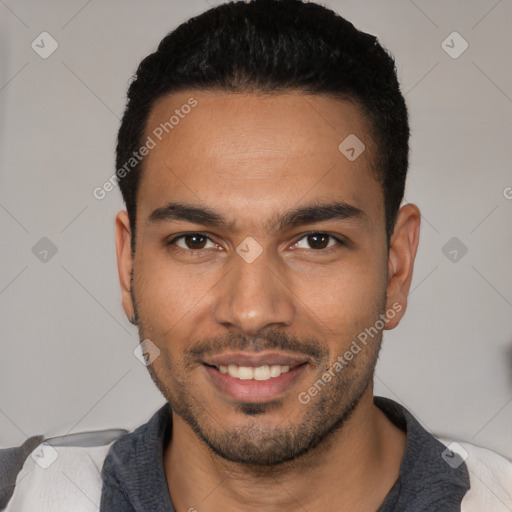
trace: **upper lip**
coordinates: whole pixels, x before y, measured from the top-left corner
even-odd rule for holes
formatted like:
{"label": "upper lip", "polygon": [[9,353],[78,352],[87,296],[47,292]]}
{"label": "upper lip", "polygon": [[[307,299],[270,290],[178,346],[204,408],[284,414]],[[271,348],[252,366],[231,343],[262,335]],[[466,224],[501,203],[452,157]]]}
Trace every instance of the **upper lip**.
{"label": "upper lip", "polygon": [[294,354],[286,354],[277,352],[264,351],[260,352],[225,352],[207,357],[203,362],[210,366],[228,366],[231,364],[250,367],[257,367],[266,365],[273,366],[271,365],[289,366],[292,368],[308,362],[309,358],[307,356]]}

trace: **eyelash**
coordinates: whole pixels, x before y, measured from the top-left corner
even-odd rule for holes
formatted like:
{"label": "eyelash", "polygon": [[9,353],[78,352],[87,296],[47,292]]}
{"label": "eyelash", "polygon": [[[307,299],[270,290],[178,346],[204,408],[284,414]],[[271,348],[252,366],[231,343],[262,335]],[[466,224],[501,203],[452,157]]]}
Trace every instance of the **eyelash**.
{"label": "eyelash", "polygon": [[[336,245],[323,249],[308,249],[312,251],[325,254],[329,254],[334,251],[338,250],[341,246],[345,246],[346,244],[343,240],[329,233],[318,231],[311,231],[303,234],[293,245],[297,244],[297,243],[310,235],[325,235],[338,243]],[[204,249],[184,249],[175,245],[176,241],[180,240],[180,239],[193,236],[198,235],[207,239],[213,243],[215,243],[207,234],[199,232],[189,232],[177,236],[165,243],[166,246],[174,246],[175,251],[191,254],[192,253],[198,253],[199,256]]]}

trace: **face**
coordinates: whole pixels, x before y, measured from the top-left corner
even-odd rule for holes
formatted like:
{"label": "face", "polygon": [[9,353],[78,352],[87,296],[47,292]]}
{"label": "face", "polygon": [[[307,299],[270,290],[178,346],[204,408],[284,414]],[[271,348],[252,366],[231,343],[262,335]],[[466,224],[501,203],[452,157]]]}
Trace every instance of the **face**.
{"label": "face", "polygon": [[[168,95],[154,105],[145,134],[156,143],[146,157],[137,200],[136,250],[132,261],[129,252],[130,227],[124,211],[117,216],[118,255],[124,307],[128,316],[135,316],[141,340],[150,340],[161,352],[148,368],[153,379],[180,420],[219,455],[232,461],[271,466],[297,457],[311,450],[330,434],[340,428],[370,386],[384,328],[394,328],[405,309],[403,298],[391,283],[390,270],[394,269],[387,247],[383,193],[370,168],[374,151],[365,120],[354,105],[325,97],[291,93],[272,96],[193,91]],[[355,160],[351,151],[342,153],[338,145],[353,133],[365,144],[365,149]],[[174,115],[171,127],[161,128]]]}

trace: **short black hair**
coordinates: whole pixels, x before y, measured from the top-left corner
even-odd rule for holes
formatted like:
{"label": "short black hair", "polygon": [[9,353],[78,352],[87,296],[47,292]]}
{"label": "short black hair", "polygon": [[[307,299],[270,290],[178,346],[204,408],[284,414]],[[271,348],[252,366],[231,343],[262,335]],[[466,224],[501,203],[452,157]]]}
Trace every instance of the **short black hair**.
{"label": "short black hair", "polygon": [[132,229],[132,250],[135,250],[136,200],[144,159],[136,163],[130,172],[118,172],[142,145],[150,110],[157,100],[170,93],[191,90],[242,93],[252,92],[274,94],[298,91],[308,94],[328,95],[338,99],[353,101],[368,122],[371,139],[377,150],[373,158],[372,169],[383,190],[385,210],[385,228],[389,244],[403,196],[408,165],[409,143],[409,127],[407,109],[398,81],[394,59],[379,43],[376,37],[358,30],[348,21],[333,11],[315,3],[298,0],[254,0],[249,2],[230,2],[213,8],[187,21],[163,38],[156,51],[143,59],[129,87],[127,104],[118,134],[116,164],[120,186]]}

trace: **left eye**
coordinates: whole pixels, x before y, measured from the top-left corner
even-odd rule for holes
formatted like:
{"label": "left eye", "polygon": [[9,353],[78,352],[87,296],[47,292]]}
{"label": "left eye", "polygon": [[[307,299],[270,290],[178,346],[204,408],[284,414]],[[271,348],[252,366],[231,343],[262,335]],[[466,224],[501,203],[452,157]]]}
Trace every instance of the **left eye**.
{"label": "left eye", "polygon": [[[335,237],[326,233],[315,232],[305,235],[294,244],[295,247],[302,248],[308,248],[300,245],[304,241],[312,248],[316,250],[320,250],[333,247],[336,243],[341,244],[341,241]],[[332,241],[333,243],[329,245],[329,241]]]}

